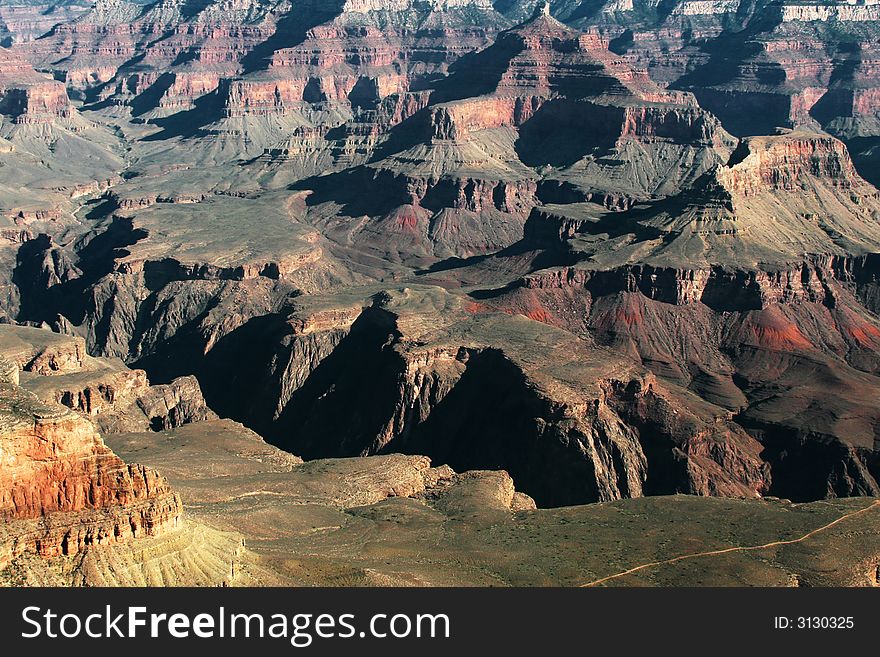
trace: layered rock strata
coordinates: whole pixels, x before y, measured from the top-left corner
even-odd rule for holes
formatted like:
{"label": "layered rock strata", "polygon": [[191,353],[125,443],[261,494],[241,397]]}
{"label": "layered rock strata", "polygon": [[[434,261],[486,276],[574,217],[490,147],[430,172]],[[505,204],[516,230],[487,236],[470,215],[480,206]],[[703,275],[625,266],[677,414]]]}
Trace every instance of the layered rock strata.
{"label": "layered rock strata", "polygon": [[3,567],[23,554],[32,553],[42,556],[74,555],[93,545],[104,545],[157,534],[178,526],[182,509],[180,499],[169,487],[164,478],[152,469],[126,464],[107,448],[90,423],[72,411],[53,405],[45,405],[9,380],[2,384],[3,457],[0,469],[0,515],[3,520],[0,561]]}

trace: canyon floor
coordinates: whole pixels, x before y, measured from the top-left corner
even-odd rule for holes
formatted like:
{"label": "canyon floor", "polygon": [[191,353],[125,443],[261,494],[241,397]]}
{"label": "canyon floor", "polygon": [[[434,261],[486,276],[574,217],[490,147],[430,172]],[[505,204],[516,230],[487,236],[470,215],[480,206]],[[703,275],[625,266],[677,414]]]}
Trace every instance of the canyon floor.
{"label": "canyon floor", "polygon": [[357,1],[0,0],[0,581],[11,584],[728,585],[877,585],[880,561],[880,237],[880,76],[877,53],[880,4],[792,1],[491,2],[487,0]]}
{"label": "canyon floor", "polygon": [[[865,497],[801,504],[778,500],[736,500],[685,496],[655,497],[555,509],[533,509],[515,499],[513,483],[505,473],[475,470],[460,474],[431,471],[425,458],[397,456],[320,460],[297,466],[264,467],[272,455],[252,454],[258,439],[237,424],[221,421],[160,434],[115,436],[109,443],[124,459],[143,462],[166,473],[172,485],[191,503],[184,506],[196,521],[242,534],[257,563],[282,582],[295,585],[498,586],[646,586],[755,585],[774,586],[877,585],[873,554],[880,536],[880,504]],[[192,459],[207,464],[193,472]],[[217,458],[219,448],[230,456]]]}

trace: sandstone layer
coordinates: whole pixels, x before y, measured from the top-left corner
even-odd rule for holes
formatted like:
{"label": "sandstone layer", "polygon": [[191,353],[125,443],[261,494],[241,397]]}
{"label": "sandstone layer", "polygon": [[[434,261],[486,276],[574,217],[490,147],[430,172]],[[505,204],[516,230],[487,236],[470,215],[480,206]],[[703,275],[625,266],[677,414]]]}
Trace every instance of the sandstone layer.
{"label": "sandstone layer", "polygon": [[0,511],[3,517],[1,562],[4,567],[19,556],[30,553],[45,557],[76,555],[94,545],[110,544],[144,536],[153,536],[174,528],[180,520],[181,500],[155,470],[135,465],[127,465],[106,447],[91,423],[69,410],[39,402],[34,396],[9,381],[3,384],[3,454]]}

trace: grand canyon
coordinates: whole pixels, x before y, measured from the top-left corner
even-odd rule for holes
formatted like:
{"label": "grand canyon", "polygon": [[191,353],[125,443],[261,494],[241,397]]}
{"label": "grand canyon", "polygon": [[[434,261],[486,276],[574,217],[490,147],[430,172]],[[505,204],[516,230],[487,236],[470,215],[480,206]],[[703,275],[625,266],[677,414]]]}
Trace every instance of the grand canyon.
{"label": "grand canyon", "polygon": [[15,586],[694,586],[879,586],[880,571],[880,4],[877,0],[385,0],[0,0],[0,584]]}

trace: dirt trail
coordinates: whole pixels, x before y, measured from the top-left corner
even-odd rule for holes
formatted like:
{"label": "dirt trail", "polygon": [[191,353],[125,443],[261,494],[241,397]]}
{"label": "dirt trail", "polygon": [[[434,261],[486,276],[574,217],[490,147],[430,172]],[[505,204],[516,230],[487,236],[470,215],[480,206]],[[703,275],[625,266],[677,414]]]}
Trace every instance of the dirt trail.
{"label": "dirt trail", "polygon": [[684,555],[665,560],[656,561],[640,565],[621,572],[598,579],[581,585],[583,587],[589,587],[594,586],[650,568],[696,558],[719,555],[739,551],[753,551],[773,548],[802,542],[830,528],[847,519],[866,512],[880,506],[880,499],[867,506],[846,514],[795,539],[781,540],[753,546],[736,546],[728,548]]}

